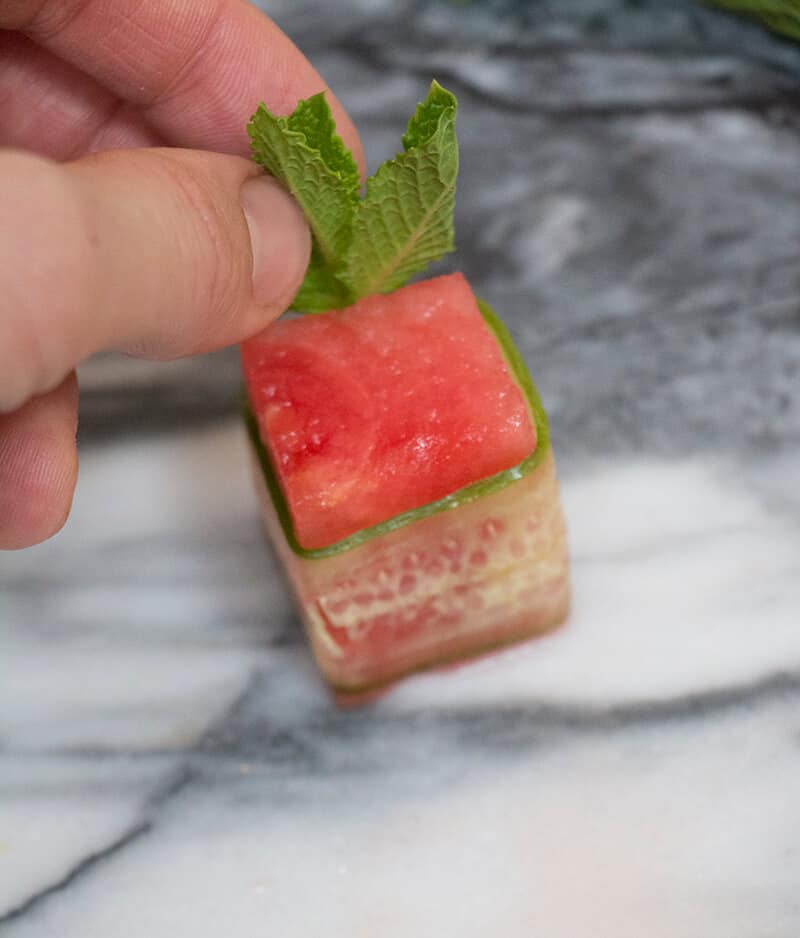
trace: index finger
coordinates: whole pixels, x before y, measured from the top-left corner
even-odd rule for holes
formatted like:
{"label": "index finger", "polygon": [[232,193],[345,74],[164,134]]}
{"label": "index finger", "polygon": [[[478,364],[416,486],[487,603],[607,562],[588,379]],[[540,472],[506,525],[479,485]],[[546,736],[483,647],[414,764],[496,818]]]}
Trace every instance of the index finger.
{"label": "index finger", "polygon": [[290,113],[299,99],[326,89],[339,132],[364,170],[363,152],[357,131],[341,104],[328,90],[323,79],[294,44],[268,17],[244,0],[62,0],[13,0],[0,6],[0,28],[17,29],[88,74],[138,109],[167,142],[179,146],[245,155],[250,151],[245,124],[262,99],[276,114]]}

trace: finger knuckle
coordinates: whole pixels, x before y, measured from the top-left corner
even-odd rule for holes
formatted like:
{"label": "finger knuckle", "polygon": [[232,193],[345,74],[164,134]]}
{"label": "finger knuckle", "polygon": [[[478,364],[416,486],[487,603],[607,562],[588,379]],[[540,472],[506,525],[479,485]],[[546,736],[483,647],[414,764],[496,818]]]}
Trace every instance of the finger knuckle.
{"label": "finger knuckle", "polygon": [[60,381],[70,366],[70,361],[79,351],[79,329],[66,330],[66,341],[52,342],[53,323],[73,322],[87,310],[92,287],[91,238],[77,198],[59,167],[47,160],[25,154],[4,154],[0,176],[0,200],[6,208],[10,222],[2,248],[5,260],[0,278],[0,410],[12,410],[33,394],[48,390]]}
{"label": "finger knuckle", "polygon": [[238,315],[247,292],[247,258],[241,248],[238,229],[241,224],[240,217],[234,217],[231,200],[221,197],[207,172],[192,173],[190,163],[174,161],[167,156],[164,161],[165,169],[179,194],[184,214],[189,223],[185,227],[184,244],[180,246],[185,256],[185,268],[193,272],[192,285],[195,314],[205,312],[209,337],[218,330],[223,330]]}

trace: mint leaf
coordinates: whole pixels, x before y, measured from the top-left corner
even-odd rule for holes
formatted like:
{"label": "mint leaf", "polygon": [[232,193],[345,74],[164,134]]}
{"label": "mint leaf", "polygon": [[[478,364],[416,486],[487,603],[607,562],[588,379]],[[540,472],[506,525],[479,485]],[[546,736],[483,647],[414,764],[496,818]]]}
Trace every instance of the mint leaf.
{"label": "mint leaf", "polygon": [[288,130],[301,133],[305,136],[307,143],[318,150],[323,161],[328,168],[339,176],[345,188],[356,195],[360,188],[360,179],[358,167],[350,151],[336,132],[335,123],[324,93],[320,93],[299,102],[295,110],[287,119]]}
{"label": "mint leaf", "polygon": [[766,26],[775,31],[800,39],[800,2],[796,0],[709,0],[716,5],[731,11],[758,17]]}
{"label": "mint leaf", "polygon": [[455,132],[456,98],[434,81],[427,98],[417,109],[403,138],[404,151],[382,165],[367,182],[366,196],[356,207],[351,240],[338,273],[339,277],[356,297],[390,291],[402,285],[413,275],[454,248],[453,215],[458,164],[458,148]]}
{"label": "mint leaf", "polygon": [[410,120],[406,132],[402,138],[403,147],[407,151],[422,144],[433,136],[443,112],[452,111],[454,119],[457,103],[455,96],[443,88],[434,80],[425,101],[418,104],[414,114]]}
{"label": "mint leaf", "polygon": [[316,245],[314,245],[309,265],[303,282],[290,308],[305,313],[317,313],[349,305],[354,299],[347,288],[337,277],[325,261]]}
{"label": "mint leaf", "polygon": [[358,202],[359,176],[355,161],[335,131],[335,123],[323,94],[321,93],[301,102],[290,117],[276,117],[262,102],[248,125],[254,159],[287,188],[299,203],[310,225],[320,263],[331,272],[347,248],[351,237],[353,213]]}
{"label": "mint leaf", "polygon": [[335,123],[323,92],[300,102],[291,116],[278,118],[262,103],[248,125],[254,159],[290,191],[305,213],[313,234],[312,256],[305,278],[290,308],[311,313],[345,306],[364,296],[395,289],[454,247],[453,214],[459,153],[455,134],[456,98],[434,81],[425,100],[418,106],[402,139],[404,151],[382,165],[367,182],[365,198],[360,199],[360,177],[354,158],[336,132]]}

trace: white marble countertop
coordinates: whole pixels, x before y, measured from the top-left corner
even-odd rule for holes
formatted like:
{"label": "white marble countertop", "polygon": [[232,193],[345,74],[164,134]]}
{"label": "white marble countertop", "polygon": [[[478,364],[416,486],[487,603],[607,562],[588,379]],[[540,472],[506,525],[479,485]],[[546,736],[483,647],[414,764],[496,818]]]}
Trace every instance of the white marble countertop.
{"label": "white marble countertop", "polygon": [[449,77],[462,102],[461,263],[513,328],[550,410],[573,552],[574,611],[562,631],[456,669],[409,679],[368,708],[337,710],[319,679],[260,527],[237,409],[234,353],[164,367],[102,359],[85,368],[81,476],[72,519],[62,535],[33,550],[0,556],[0,934],[5,938],[138,938],[142,936],[400,936],[545,938],[795,938],[800,932],[800,122],[794,51],[720,15],[681,3],[624,15],[609,1],[605,33],[589,30],[590,3],[566,4],[560,27],[523,29],[498,2],[491,33],[482,10],[461,13],[456,38],[441,39],[454,14],[442,5],[401,17],[403,4],[345,2],[350,19],[321,36],[310,4],[274,5],[361,121],[369,151],[382,156],[431,72]]}

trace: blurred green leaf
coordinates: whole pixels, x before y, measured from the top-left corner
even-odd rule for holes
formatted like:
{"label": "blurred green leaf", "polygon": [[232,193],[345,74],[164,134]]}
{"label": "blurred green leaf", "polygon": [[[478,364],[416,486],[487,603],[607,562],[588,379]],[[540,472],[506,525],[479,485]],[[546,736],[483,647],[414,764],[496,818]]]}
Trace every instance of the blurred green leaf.
{"label": "blurred green leaf", "polygon": [[731,11],[757,18],[774,31],[800,40],[800,0],[706,0],[717,6]]}

